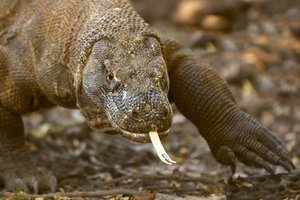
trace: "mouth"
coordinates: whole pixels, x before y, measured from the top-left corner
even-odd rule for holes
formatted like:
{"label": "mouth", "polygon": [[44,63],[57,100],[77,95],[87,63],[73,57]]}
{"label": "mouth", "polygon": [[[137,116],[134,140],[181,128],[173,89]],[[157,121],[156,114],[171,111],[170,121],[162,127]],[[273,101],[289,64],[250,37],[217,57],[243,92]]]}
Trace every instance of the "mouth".
{"label": "mouth", "polygon": [[[123,137],[132,141],[140,143],[150,143],[151,141],[150,137],[149,132],[143,133],[136,133],[128,131],[123,129],[114,122],[111,117],[109,113],[107,113],[108,118],[112,126],[120,131],[122,137]],[[169,129],[167,130],[162,132],[158,132],[159,138],[162,139],[166,138],[167,137],[169,133]]]}
{"label": "mouth", "polygon": [[[170,165],[177,163],[173,160],[172,160],[166,152],[160,140],[161,139],[165,138],[169,133],[169,129],[163,132],[149,131],[151,132],[145,133],[135,133],[127,131],[118,126],[117,124],[112,121],[111,120],[111,125],[116,128],[121,132],[122,136],[132,141],[138,142],[141,143],[152,143],[156,151],[158,156],[163,163]],[[109,115],[108,115],[109,117],[111,116]]]}
{"label": "mouth", "polygon": [[151,142],[154,147],[154,148],[156,151],[158,156],[163,163],[170,165],[171,165],[177,162],[173,160],[172,160],[168,154],[166,152],[160,140],[161,139],[165,138],[168,135],[169,131],[170,130],[165,131],[160,133],[156,132],[142,133],[133,133],[120,129],[123,134],[122,136],[133,141],[143,143]]}
{"label": "mouth", "polygon": [[[135,142],[144,143],[150,143],[151,141],[149,133],[150,132],[146,133],[135,133],[129,132],[120,128],[121,127],[117,127],[121,132],[123,137],[124,137]],[[169,129],[166,131],[162,132],[158,132],[159,138],[162,139],[166,138],[167,137],[169,133]]]}

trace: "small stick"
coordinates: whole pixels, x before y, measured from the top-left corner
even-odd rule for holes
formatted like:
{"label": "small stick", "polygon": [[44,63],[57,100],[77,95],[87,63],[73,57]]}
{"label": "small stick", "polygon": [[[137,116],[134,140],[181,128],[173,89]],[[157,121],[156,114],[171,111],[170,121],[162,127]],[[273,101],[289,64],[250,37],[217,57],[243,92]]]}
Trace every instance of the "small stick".
{"label": "small stick", "polygon": [[103,181],[103,185],[118,183],[129,179],[133,180],[137,179],[146,180],[156,180],[161,181],[159,180],[175,181],[173,180],[180,182],[200,182],[206,184],[215,184],[216,182],[212,180],[208,177],[192,177],[176,175],[154,175],[137,174],[133,175],[128,175],[117,178],[111,180]]}
{"label": "small stick", "polygon": [[0,193],[0,197],[9,198],[17,197],[19,199],[41,198],[47,198],[66,197],[70,198],[73,197],[80,197],[89,198],[87,197],[93,198],[107,196],[116,195],[120,195],[120,194],[124,195],[128,195],[132,196],[137,195],[148,195],[151,193],[142,191],[130,189],[120,188],[121,189],[103,190],[92,192],[79,192],[61,193],[41,194],[42,195],[26,194],[22,194],[6,192]]}

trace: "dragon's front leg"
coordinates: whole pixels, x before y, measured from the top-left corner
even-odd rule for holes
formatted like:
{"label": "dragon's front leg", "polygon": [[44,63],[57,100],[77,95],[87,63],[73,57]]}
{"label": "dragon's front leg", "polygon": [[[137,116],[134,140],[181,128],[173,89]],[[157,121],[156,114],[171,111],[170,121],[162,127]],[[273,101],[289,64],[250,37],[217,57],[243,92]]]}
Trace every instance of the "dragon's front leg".
{"label": "dragon's front leg", "polygon": [[285,148],[276,136],[269,130],[253,119],[246,113],[239,109],[225,81],[218,76],[210,67],[203,63],[194,55],[192,51],[173,40],[163,39],[164,44],[166,48],[168,66],[171,85],[170,92],[170,96],[180,111],[197,126],[200,133],[206,140],[210,148],[212,153],[218,162],[230,166],[234,174],[236,167],[236,159],[248,165],[265,169],[272,174],[273,172],[270,164],[283,166],[288,171],[295,168],[289,157]]}

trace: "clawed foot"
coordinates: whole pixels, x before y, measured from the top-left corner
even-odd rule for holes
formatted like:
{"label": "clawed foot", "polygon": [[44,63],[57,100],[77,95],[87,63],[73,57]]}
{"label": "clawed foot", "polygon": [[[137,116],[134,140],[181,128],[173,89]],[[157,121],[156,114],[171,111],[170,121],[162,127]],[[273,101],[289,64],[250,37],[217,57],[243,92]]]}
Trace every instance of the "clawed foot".
{"label": "clawed foot", "polygon": [[[295,168],[294,164],[291,161],[287,152],[285,148],[278,138],[273,135],[268,129],[262,126],[262,125],[246,116],[247,117],[243,119],[246,125],[243,127],[238,125],[238,128],[227,134],[224,134],[220,140],[222,140],[222,144],[218,145],[217,150],[214,145],[212,147],[214,155],[219,162],[226,165],[230,165],[233,175],[236,170],[236,161],[237,159],[247,165],[259,168],[263,168],[270,173],[273,174],[274,172],[270,164],[275,165],[279,165],[285,168],[289,172]],[[240,128],[242,130],[237,130]]]}
{"label": "clawed foot", "polygon": [[51,172],[50,172],[45,169],[37,169],[33,164],[28,162],[20,168],[17,167],[18,166],[20,167],[20,165],[15,165],[15,167],[10,168],[3,173],[2,177],[4,180],[5,188],[8,190],[16,192],[17,191],[23,191],[27,193],[31,193],[38,194],[40,190],[42,190],[49,191],[53,193],[56,191],[57,185],[57,181],[56,177],[51,174]]}

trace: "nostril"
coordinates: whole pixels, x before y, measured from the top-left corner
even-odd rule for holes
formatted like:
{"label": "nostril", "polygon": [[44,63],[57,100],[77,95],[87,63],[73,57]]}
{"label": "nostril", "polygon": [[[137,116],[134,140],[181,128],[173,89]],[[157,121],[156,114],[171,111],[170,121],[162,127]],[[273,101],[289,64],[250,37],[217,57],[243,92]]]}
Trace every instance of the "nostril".
{"label": "nostril", "polygon": [[132,110],[131,114],[133,118],[138,119],[140,118],[140,115],[137,109],[132,109]]}
{"label": "nostril", "polygon": [[164,108],[163,113],[164,118],[170,117],[169,116],[169,109],[168,108]]}

